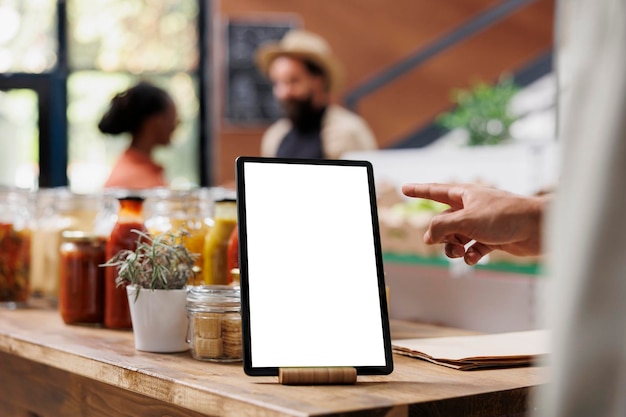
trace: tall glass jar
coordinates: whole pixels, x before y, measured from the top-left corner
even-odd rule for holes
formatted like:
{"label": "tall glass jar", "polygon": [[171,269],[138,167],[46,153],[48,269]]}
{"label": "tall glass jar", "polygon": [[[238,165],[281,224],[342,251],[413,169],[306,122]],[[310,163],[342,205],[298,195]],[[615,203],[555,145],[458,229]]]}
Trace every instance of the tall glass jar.
{"label": "tall glass jar", "polygon": [[[112,231],[106,246],[106,260],[110,259],[120,251],[125,249],[134,251],[137,247],[139,235],[132,230],[146,232],[143,215],[143,197],[124,197],[119,199],[120,206],[117,221]],[[118,268],[108,267],[105,270],[105,296],[104,325],[109,328],[132,328],[131,318],[126,290],[124,286],[116,287],[116,280],[118,273]]]}
{"label": "tall glass jar", "polygon": [[24,306],[29,298],[30,292],[29,279],[32,220],[28,193],[17,189],[1,188],[0,193],[0,307],[13,308]]}
{"label": "tall glass jar", "polygon": [[196,277],[189,281],[190,286],[199,284],[202,278],[201,270],[204,262],[202,255],[205,238],[213,223],[205,203],[201,198],[202,194],[194,191],[155,190],[150,193],[145,202],[145,224],[150,234],[157,235],[164,233],[175,233],[183,229],[188,233],[183,243],[189,252],[197,256],[195,263]]}
{"label": "tall glass jar", "polygon": [[86,233],[94,233],[96,226],[96,220],[100,214],[103,203],[103,195],[83,195],[72,193],[67,188],[41,189],[37,194],[37,221],[33,233],[31,256],[31,287],[33,295],[43,297],[55,304],[58,297],[59,285],[59,267],[61,235],[64,231],[78,231]]}
{"label": "tall glass jar", "polygon": [[222,199],[215,203],[214,225],[205,237],[203,256],[204,256],[203,279],[205,284],[210,285],[224,285],[228,284],[230,271],[228,270],[227,255],[228,243],[233,230],[237,224],[237,215],[236,200],[232,199]]}
{"label": "tall glass jar", "polygon": [[186,245],[190,252],[198,255],[195,264],[195,269],[196,273],[194,285],[200,285],[203,281],[203,276],[202,271],[204,267],[204,248],[206,237],[214,225],[214,200],[210,189],[204,188],[199,188],[192,191],[187,210],[189,214],[191,234],[187,240]]}
{"label": "tall glass jar", "polygon": [[195,359],[219,362],[234,362],[242,359],[242,336],[240,306],[240,287],[228,286],[197,286],[191,288],[187,296],[187,308],[189,319],[188,341],[190,345],[192,355]]}

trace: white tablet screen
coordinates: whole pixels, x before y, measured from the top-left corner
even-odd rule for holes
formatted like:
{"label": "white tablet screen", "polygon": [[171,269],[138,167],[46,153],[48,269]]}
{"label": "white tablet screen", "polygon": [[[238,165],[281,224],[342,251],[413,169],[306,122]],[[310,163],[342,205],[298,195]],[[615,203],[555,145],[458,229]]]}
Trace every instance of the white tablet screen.
{"label": "white tablet screen", "polygon": [[244,162],[248,283],[250,317],[251,367],[360,366],[385,366],[385,350],[367,167],[359,166]]}

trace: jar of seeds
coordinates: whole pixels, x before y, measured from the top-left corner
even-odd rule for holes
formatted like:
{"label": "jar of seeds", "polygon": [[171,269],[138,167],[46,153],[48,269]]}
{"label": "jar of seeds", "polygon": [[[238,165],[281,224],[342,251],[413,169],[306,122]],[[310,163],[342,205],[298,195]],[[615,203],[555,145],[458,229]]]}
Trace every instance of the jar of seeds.
{"label": "jar of seeds", "polygon": [[233,362],[242,360],[242,337],[240,307],[240,291],[239,287],[220,285],[200,286],[191,287],[187,297],[187,309],[189,318],[188,341],[190,345],[192,355],[195,359],[218,362]]}

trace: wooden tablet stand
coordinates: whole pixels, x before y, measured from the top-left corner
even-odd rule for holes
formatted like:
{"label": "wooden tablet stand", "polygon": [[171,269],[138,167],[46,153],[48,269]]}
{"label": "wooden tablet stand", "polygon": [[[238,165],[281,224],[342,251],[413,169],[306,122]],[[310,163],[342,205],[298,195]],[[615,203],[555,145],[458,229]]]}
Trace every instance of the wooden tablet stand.
{"label": "wooden tablet stand", "polygon": [[307,368],[279,368],[279,382],[284,385],[344,385],[355,384],[357,379],[357,372],[355,367],[309,367]]}

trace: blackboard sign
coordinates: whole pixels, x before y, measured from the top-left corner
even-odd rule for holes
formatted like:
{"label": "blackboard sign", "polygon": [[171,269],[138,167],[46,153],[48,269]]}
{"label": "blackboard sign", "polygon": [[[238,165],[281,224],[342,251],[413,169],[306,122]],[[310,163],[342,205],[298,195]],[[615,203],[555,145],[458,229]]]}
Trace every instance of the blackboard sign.
{"label": "blackboard sign", "polygon": [[265,42],[280,40],[286,32],[295,27],[293,22],[282,23],[278,22],[231,22],[227,23],[226,98],[225,117],[228,123],[236,125],[252,125],[267,124],[279,118],[281,114],[280,108],[273,96],[271,84],[257,68],[254,59],[255,52],[259,46]]}

